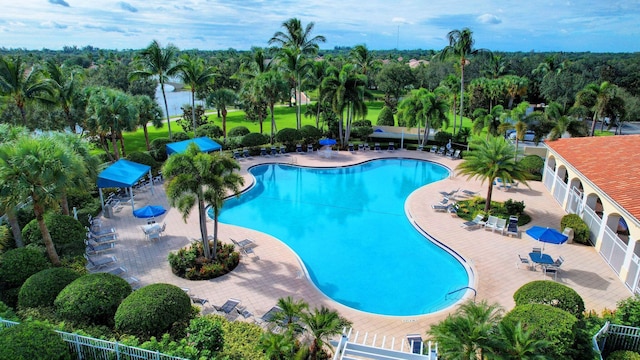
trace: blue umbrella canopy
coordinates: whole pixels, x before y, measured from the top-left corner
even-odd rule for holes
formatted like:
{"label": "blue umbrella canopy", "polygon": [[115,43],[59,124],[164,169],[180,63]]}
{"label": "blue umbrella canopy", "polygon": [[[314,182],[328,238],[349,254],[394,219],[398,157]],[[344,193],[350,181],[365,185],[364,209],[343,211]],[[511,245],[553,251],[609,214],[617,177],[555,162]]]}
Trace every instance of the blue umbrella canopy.
{"label": "blue umbrella canopy", "polygon": [[330,145],[334,145],[336,144],[336,140],[334,139],[321,139],[319,142],[319,144],[325,146]]}
{"label": "blue umbrella canopy", "polygon": [[568,239],[568,237],[557,230],[550,228],[543,227],[539,226],[534,226],[525,232],[534,239],[545,243],[556,244],[561,244],[565,243]]}
{"label": "blue umbrella canopy", "polygon": [[138,218],[149,218],[159,216],[165,213],[167,211],[162,206],[152,205],[148,205],[133,211],[133,215]]}

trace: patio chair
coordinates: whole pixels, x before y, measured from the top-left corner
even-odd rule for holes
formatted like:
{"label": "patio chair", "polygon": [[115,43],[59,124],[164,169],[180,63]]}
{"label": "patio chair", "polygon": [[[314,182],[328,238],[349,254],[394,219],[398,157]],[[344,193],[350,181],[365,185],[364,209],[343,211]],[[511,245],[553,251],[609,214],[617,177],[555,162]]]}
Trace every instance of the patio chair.
{"label": "patio chair", "polygon": [[460,226],[462,227],[469,230],[476,229],[482,226],[484,223],[483,218],[484,220],[484,215],[482,214],[478,214],[474,219],[470,221],[465,222]]}
{"label": "patio chair", "polygon": [[462,189],[462,193],[468,196],[474,196],[478,194],[480,192],[476,191],[475,192],[473,191],[469,191],[471,190],[464,189],[463,191]]}
{"label": "patio chair", "polygon": [[353,143],[349,143],[348,146],[348,151],[353,153],[355,150],[354,145]]}
{"label": "patio chair", "polygon": [[455,160],[460,159],[460,157],[461,151],[458,149],[456,150],[451,154],[451,158]]}
{"label": "patio chair", "polygon": [[266,153],[266,148],[262,147],[260,150],[260,156],[264,157],[268,156],[267,151]]}
{"label": "patio chair", "polygon": [[233,239],[230,240],[238,247],[240,252],[245,255],[249,256],[250,255],[255,255],[255,253],[251,245],[244,243],[246,244],[245,246],[241,245],[242,242],[247,241],[251,241],[252,244],[255,244],[250,240],[246,239],[240,242],[237,241]]}
{"label": "patio chair", "polygon": [[115,243],[117,240],[117,234],[107,235],[109,236],[94,237],[91,233],[87,233],[87,240],[90,240],[98,244],[102,244]]}
{"label": "patio chair", "polygon": [[374,151],[379,152],[381,151],[380,144],[381,143],[375,143],[374,146]]}
{"label": "patio chair", "polygon": [[438,149],[439,148],[435,145],[434,144],[431,148],[430,152],[432,153],[436,153]]}
{"label": "patio chair", "polygon": [[245,318],[249,318],[249,317],[253,316],[253,314],[247,310],[245,306],[237,306],[235,310],[236,310],[237,313]]}
{"label": "patio chair", "polygon": [[120,277],[126,273],[127,272],[126,268],[122,267],[116,267],[118,268],[114,268],[107,271],[106,272],[112,275],[118,276]]}
{"label": "patio chair", "polygon": [[441,191],[440,194],[447,198],[455,196],[460,189],[459,187],[458,189],[448,192]]}
{"label": "patio chair", "polygon": [[538,247],[534,247],[532,250],[532,253],[537,253],[541,254],[542,253],[542,249]]}
{"label": "patio chair", "polygon": [[496,226],[498,219],[496,216],[489,216],[489,217],[484,226],[485,230],[489,230],[493,231]]}
{"label": "patio chair", "polygon": [[418,145],[417,149],[415,150],[419,151],[423,151],[424,149],[423,145]]}
{"label": "patio chair", "polygon": [[114,249],[115,245],[114,243],[107,243],[99,244],[87,239],[86,241],[85,239],[86,249],[86,254],[91,255],[97,255]]}
{"label": "patio chair", "polygon": [[312,153],[314,151],[313,146],[312,144],[308,144],[307,147],[307,153]]}
{"label": "patio chair", "polygon": [[364,151],[369,151],[370,149],[370,147],[368,143],[364,143]]}
{"label": "patio chair", "polygon": [[140,288],[141,287],[140,282],[140,280],[134,277],[128,277],[124,279],[131,286],[133,290],[136,290]]}
{"label": "patio chair", "polygon": [[495,232],[499,231],[503,236],[507,225],[507,219],[502,218],[498,218],[498,219],[494,228],[493,229],[494,233]]}
{"label": "patio chair", "polygon": [[422,338],[420,334],[408,334],[407,336],[407,340],[409,347],[411,353],[416,354],[422,354],[424,345]]}
{"label": "patio chair", "polygon": [[443,146],[439,147],[436,153],[439,155],[444,155],[445,153],[445,148],[446,147]]}
{"label": "patio chair", "polygon": [[553,265],[543,266],[543,273],[546,278],[547,273],[548,274],[553,274],[554,278],[554,281],[557,280],[558,273],[560,272],[560,267],[558,266]]}
{"label": "patio chair", "polygon": [[93,230],[88,227],[85,226],[86,231],[94,238],[107,237],[112,236],[117,233],[116,232],[115,228],[113,228]]}
{"label": "patio chair", "polygon": [[358,151],[364,151],[364,145],[362,144],[358,144]]}
{"label": "patio chair", "polygon": [[193,304],[198,304],[204,307],[205,304],[209,302],[208,299],[196,297],[196,296],[191,295],[189,296]]}
{"label": "patio chair", "polygon": [[85,254],[84,256],[85,258],[88,262],[89,270],[97,270],[108,266],[109,265],[117,263],[117,259],[113,256],[98,258],[93,258]]}
{"label": "patio chair", "polygon": [[445,153],[446,156],[449,157],[453,157],[454,151],[453,149],[449,148],[448,148]]}
{"label": "patio chair", "polygon": [[512,216],[510,216],[506,231],[506,234],[510,236],[513,235],[516,237],[520,237],[520,232],[518,228],[518,217]]}
{"label": "patio chair", "polygon": [[149,233],[147,237],[149,238],[148,239],[152,241],[155,240],[159,240],[161,235],[160,236],[161,232],[160,231],[156,231]]}
{"label": "patio chair", "polygon": [[278,154],[277,150],[275,146],[272,146],[270,150],[270,155],[276,157],[274,156],[278,156]]}
{"label": "patio chair", "polygon": [[304,154],[304,153],[302,149],[302,145],[300,144],[296,144],[296,153],[300,154]]}
{"label": "patio chair", "polygon": [[432,209],[437,212],[449,212],[450,210],[455,204],[450,204],[444,205],[438,204],[435,204],[431,205]]}
{"label": "patio chair", "polygon": [[387,152],[388,150],[390,152],[395,151],[395,144],[393,142],[389,142]]}
{"label": "patio chair", "polygon": [[285,155],[287,154],[286,147],[283,145],[281,145],[279,149],[279,154],[281,155]]}
{"label": "patio chair", "polygon": [[233,152],[233,158],[236,160],[240,160],[241,157],[239,151],[235,150]]}
{"label": "patio chair", "polygon": [[250,158],[249,150],[245,148],[244,150],[243,148],[243,151],[242,156],[246,159]]}
{"label": "patio chair", "polygon": [[531,271],[533,269],[533,265],[530,260],[518,254],[519,261],[516,262],[516,267],[519,268],[521,264],[527,265]]}

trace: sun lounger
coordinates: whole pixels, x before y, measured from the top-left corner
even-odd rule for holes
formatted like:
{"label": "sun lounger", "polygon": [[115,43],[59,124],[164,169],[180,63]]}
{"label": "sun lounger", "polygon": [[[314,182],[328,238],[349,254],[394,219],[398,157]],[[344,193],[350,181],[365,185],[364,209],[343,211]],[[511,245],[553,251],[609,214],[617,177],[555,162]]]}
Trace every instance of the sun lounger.
{"label": "sun lounger", "polygon": [[245,318],[249,318],[250,317],[254,315],[245,308],[247,307],[241,306],[237,306],[235,310],[236,310],[237,313]]}
{"label": "sun lounger", "polygon": [[95,238],[112,236],[116,234],[116,232],[115,228],[113,228],[101,229],[96,231],[92,230],[88,227],[85,227],[86,230],[88,234]]}
{"label": "sun lounger", "polygon": [[479,193],[476,191],[472,191],[464,189],[463,191],[462,189],[462,193],[468,196],[475,196]]}
{"label": "sun lounger", "polygon": [[494,232],[498,232],[499,231],[503,235],[506,228],[507,223],[507,219],[499,218],[498,219],[495,226],[493,230]]}
{"label": "sun lounger", "polygon": [[283,145],[282,144],[279,148],[279,155],[285,155],[287,154],[286,147]]}
{"label": "sun lounger", "polygon": [[469,230],[474,229],[481,227],[484,223],[483,218],[484,220],[484,215],[480,214],[478,214],[473,220],[465,222],[461,225],[464,228]]}
{"label": "sun lounger", "polygon": [[88,266],[90,270],[96,270],[107,267],[108,266],[117,263],[117,259],[113,256],[98,258],[93,258],[85,254],[86,255],[84,255],[88,262]]}
{"label": "sun lounger", "polygon": [[381,151],[380,145],[379,143],[375,143],[374,146],[374,151],[379,152]]}
{"label": "sun lounger", "polygon": [[423,151],[424,149],[423,145],[418,145],[417,149],[415,150],[419,151]]}
{"label": "sun lounger", "polygon": [[114,268],[107,271],[106,272],[112,275],[118,276],[121,277],[127,272],[126,268],[122,267],[116,267],[118,268]]}
{"label": "sun lounger", "polygon": [[264,147],[260,149],[260,156],[264,157],[268,156],[266,149],[266,147],[265,149]]}
{"label": "sun lounger", "polygon": [[393,142],[389,142],[387,151],[391,152],[395,150],[395,144]]}
{"label": "sun lounger", "polygon": [[516,237],[520,237],[520,232],[518,228],[518,218],[514,216],[511,216],[507,225],[506,234],[509,235],[513,235]]}
{"label": "sun lounger", "polygon": [[364,145],[362,144],[358,144],[358,151],[364,151]]}
{"label": "sun lounger", "polygon": [[308,144],[307,147],[307,153],[312,153],[314,151],[313,146],[314,145]]}
{"label": "sun lounger", "polygon": [[350,152],[354,152],[355,150],[354,145],[353,143],[349,143],[348,146],[348,151]]}
{"label": "sun lounger", "polygon": [[431,205],[432,209],[436,211],[437,212],[448,212],[453,206],[453,204],[444,205],[438,204],[435,204]]}
{"label": "sun lounger", "polygon": [[302,145],[300,144],[296,144],[296,153],[300,154],[304,154],[303,150],[302,149]]}
{"label": "sun lounger", "polygon": [[435,145],[434,144],[431,148],[430,152],[432,153],[436,153],[438,149],[439,148]]}
{"label": "sun lounger", "polygon": [[489,230],[493,231],[496,226],[498,218],[495,216],[489,216],[489,217],[484,226],[485,230]]}
{"label": "sun lounger", "polygon": [[230,314],[241,302],[241,301],[236,299],[230,298],[220,307],[220,311],[226,314]]}
{"label": "sun lounger", "polygon": [[364,143],[364,151],[369,151],[370,149],[370,147],[368,143]]}
{"label": "sun lounger", "polygon": [[93,241],[89,240],[85,240],[86,248],[86,253],[89,255],[97,255],[114,249],[115,245],[113,242],[107,243],[97,243]]}

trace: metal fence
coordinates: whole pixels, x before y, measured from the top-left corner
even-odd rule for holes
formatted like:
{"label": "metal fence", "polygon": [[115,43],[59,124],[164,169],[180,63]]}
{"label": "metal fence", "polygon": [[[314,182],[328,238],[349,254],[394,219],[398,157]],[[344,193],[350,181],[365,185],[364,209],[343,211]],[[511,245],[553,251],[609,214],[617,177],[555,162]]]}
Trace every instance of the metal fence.
{"label": "metal fence", "polygon": [[600,353],[600,359],[602,359],[602,354],[608,354],[617,350],[630,350],[636,352],[640,352],[640,328],[606,323],[593,338],[593,343],[594,349]]}
{"label": "metal fence", "polygon": [[[152,351],[125,345],[115,342],[98,339],[60,331],[56,331],[67,344],[75,359],[84,360],[84,359],[91,360],[100,360],[188,360],[183,358],[167,355],[156,351]],[[17,322],[6,320],[0,318],[0,330],[20,324]]]}

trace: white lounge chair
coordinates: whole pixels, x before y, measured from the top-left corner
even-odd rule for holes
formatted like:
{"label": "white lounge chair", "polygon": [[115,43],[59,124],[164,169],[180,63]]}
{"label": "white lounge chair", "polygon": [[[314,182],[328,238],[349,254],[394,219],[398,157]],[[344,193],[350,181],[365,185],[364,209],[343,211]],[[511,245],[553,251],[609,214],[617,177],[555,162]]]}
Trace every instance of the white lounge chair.
{"label": "white lounge chair", "polygon": [[503,235],[507,225],[507,220],[503,218],[498,218],[498,219],[494,228],[493,229],[494,233],[498,231]]}
{"label": "white lounge chair", "polygon": [[498,219],[496,216],[489,216],[489,217],[484,226],[485,230],[489,230],[493,231],[495,229]]}
{"label": "white lounge chair", "polygon": [[485,223],[483,220],[484,219],[484,215],[482,214],[478,214],[474,219],[470,221],[465,222],[460,226],[462,227],[469,230],[475,229],[481,226]]}

